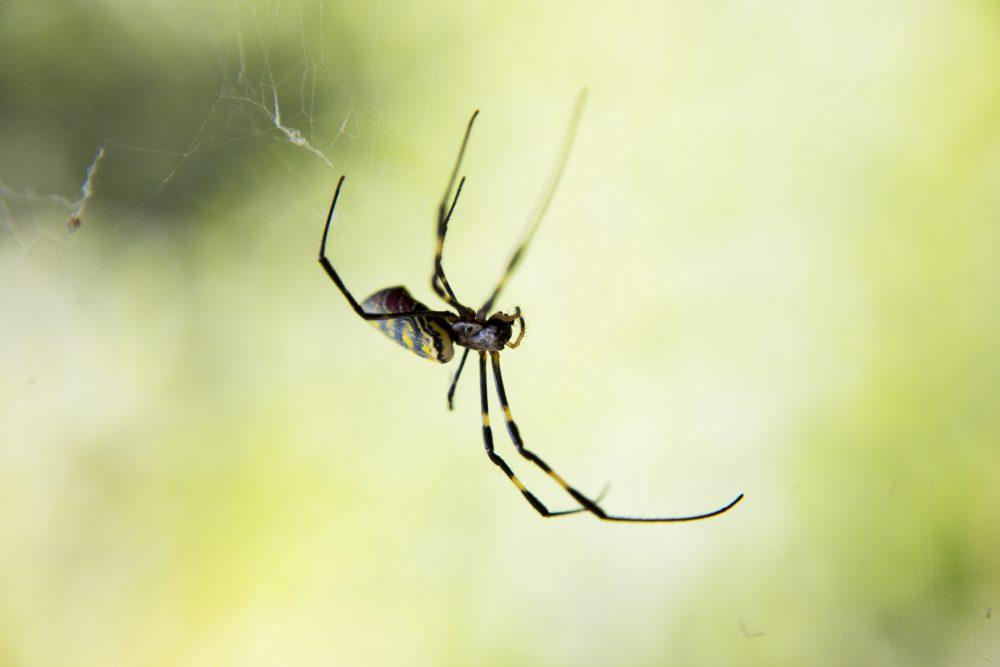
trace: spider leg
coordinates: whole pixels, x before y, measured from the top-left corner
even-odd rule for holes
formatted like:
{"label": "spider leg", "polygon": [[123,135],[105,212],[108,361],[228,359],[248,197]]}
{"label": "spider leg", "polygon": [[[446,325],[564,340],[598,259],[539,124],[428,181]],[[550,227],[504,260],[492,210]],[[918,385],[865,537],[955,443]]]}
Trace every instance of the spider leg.
{"label": "spider leg", "polygon": [[[613,515],[607,513],[596,503],[571,486],[543,460],[524,446],[517,425],[513,420],[503,384],[499,361],[499,353],[494,351],[490,355],[497,392],[504,414],[509,434],[519,453],[545,472],[585,509],[604,521],[629,522],[679,522],[699,520],[722,514],[738,503],[743,497],[742,493],[723,507],[702,514],[674,517],[637,517]],[[481,371],[483,366],[485,353],[481,353]]]}
{"label": "spider leg", "polygon": [[462,356],[458,367],[454,375],[447,394],[448,409],[453,410],[453,398],[457,387],[457,383],[461,374],[471,349],[472,348],[466,348]]}
{"label": "spider leg", "polygon": [[459,301],[446,277],[442,264],[443,247],[448,225],[465,182],[464,176],[460,181],[451,204],[445,216],[440,218],[438,223],[434,265],[434,273],[431,280],[431,285],[437,295],[459,311],[471,316],[473,313],[472,309]]}
{"label": "spider leg", "polygon": [[438,206],[437,234],[434,267],[431,282],[432,289],[446,302],[460,311],[466,311],[472,315],[472,309],[460,303],[446,277],[442,263],[443,247],[449,221],[465,180],[463,176],[449,208],[448,201],[457,178],[474,123],[479,111],[475,110],[469,121],[452,171],[447,185]]}
{"label": "spider leg", "polygon": [[478,317],[484,317],[492,309],[497,298],[523,257],[535,234],[552,200],[568,158],[584,107],[587,95],[587,89],[583,89],[579,96],[571,118],[568,130],[557,157],[553,170],[538,202],[530,218],[521,241],[511,257],[505,270],[494,290],[482,307],[478,310]]}
{"label": "spider leg", "polygon": [[[319,261],[329,277],[342,293],[356,313],[365,320],[380,320],[399,319],[402,315],[398,313],[366,313],[347,288],[326,255],[326,245],[335,209],[345,177],[341,176],[338,182],[329,210],[322,238],[319,256]],[[454,318],[454,313],[449,311],[418,310],[405,313],[405,317],[424,316],[441,316]]]}
{"label": "spider leg", "polygon": [[[486,376],[486,355],[485,351],[479,351],[479,360],[481,405],[483,439],[487,455],[494,464],[501,469],[537,512],[544,517],[564,516],[585,511],[592,511],[586,506],[570,510],[551,511],[533,494],[528,490],[504,460],[494,451],[494,447],[489,417]],[[580,493],[580,495],[590,506],[595,504]]]}
{"label": "spider leg", "polygon": [[522,315],[519,307],[515,307],[515,311],[514,313],[515,319],[519,324],[519,331],[516,339],[512,342],[508,341],[505,345],[509,348],[513,349],[519,346],[525,334],[525,321]]}

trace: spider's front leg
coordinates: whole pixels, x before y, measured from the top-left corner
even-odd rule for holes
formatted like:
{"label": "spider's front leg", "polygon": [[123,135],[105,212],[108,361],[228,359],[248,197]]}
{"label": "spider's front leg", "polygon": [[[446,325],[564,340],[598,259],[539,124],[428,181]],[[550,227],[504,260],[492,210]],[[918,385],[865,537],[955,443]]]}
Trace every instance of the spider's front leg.
{"label": "spider's front leg", "polygon": [[[704,519],[724,513],[737,504],[743,497],[742,493],[729,503],[721,508],[697,515],[673,517],[636,517],[613,515],[606,513],[600,506],[569,484],[544,461],[534,453],[525,447],[516,424],[512,417],[501,375],[498,352],[491,352],[491,359],[497,392],[505,418],[508,432],[518,452],[542,470],[588,511],[602,520],[620,522],[683,522]],[[481,353],[481,372],[485,361],[485,353]],[[485,392],[484,394],[484,416],[485,414]]]}
{"label": "spider's front leg", "polygon": [[[587,505],[596,506],[594,502],[581,495],[586,503],[581,502],[583,507],[570,510],[551,511],[532,493],[525,486],[504,460],[495,452],[489,415],[486,375],[486,351],[479,351],[479,358],[482,427],[485,449],[489,458],[496,466],[500,468],[538,513],[544,517],[564,516],[586,511],[592,511]],[[599,499],[606,493],[606,487]]]}

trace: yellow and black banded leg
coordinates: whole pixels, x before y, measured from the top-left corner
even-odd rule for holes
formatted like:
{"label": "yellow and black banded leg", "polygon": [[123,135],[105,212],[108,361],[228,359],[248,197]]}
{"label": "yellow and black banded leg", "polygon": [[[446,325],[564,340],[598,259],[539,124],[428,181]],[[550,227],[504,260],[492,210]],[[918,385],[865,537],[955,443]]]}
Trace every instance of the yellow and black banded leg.
{"label": "yellow and black banded leg", "polygon": [[[485,351],[479,351],[479,358],[482,427],[485,448],[489,458],[496,466],[500,468],[538,513],[545,517],[564,516],[589,510],[585,507],[570,510],[556,511],[551,511],[533,494],[528,490],[504,460],[495,452],[489,416],[486,376],[486,355]],[[594,503],[580,494],[589,504]]]}
{"label": "yellow and black banded leg", "polygon": [[[709,512],[695,515],[674,517],[638,517],[611,515],[606,512],[596,503],[571,486],[543,460],[524,446],[517,426],[512,417],[503,384],[498,352],[491,352],[491,360],[497,392],[505,418],[508,432],[519,453],[545,472],[586,510],[603,520],[622,522],[682,522],[704,519],[724,513],[738,503],[743,497],[742,493],[725,506]],[[481,355],[481,368],[483,364]]]}
{"label": "yellow and black banded leg", "polygon": [[[335,209],[345,179],[342,175],[338,182],[329,210],[321,242],[319,261],[329,277],[339,289],[356,313],[365,320],[383,320],[396,319],[400,318],[400,313],[369,313],[364,310],[347,288],[326,255],[326,245]],[[451,311],[436,311],[425,309],[406,312],[406,317],[423,316],[455,316]]]}
{"label": "yellow and black banded leg", "polygon": [[458,367],[455,373],[447,393],[448,410],[453,410],[453,398],[457,387],[457,383],[462,372],[471,348],[465,348]]}

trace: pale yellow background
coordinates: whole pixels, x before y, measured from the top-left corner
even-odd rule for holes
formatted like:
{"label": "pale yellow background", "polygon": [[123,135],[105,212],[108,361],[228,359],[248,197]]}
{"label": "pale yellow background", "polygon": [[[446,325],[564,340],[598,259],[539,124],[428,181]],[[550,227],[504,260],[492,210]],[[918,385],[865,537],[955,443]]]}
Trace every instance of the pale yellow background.
{"label": "pale yellow background", "polygon": [[[1000,8],[987,0],[858,2],[274,2],[12,2],[0,9],[0,666],[215,665],[974,665],[1000,662]],[[401,282],[429,304],[434,210],[468,115],[482,109],[465,168],[469,179],[448,238],[447,269],[460,297],[477,305],[495,282],[546,177],[576,96],[584,85],[591,95],[562,186],[523,266],[498,305],[525,311],[529,331],[520,349],[503,355],[508,392],[526,441],[585,491],[612,482],[607,508],[626,513],[686,513],[710,509],[744,490],[747,500],[723,518],[689,525],[609,525],[586,517],[540,519],[482,454],[474,366],[467,368],[453,414],[444,405],[449,372],[396,348],[355,317],[315,261],[323,217],[337,176],[348,174],[332,242],[334,261],[358,297]],[[80,230],[69,236],[65,220],[100,144],[106,146]],[[516,460],[517,469],[556,508],[570,505],[547,481]],[[496,442],[513,463],[516,456],[501,429]]]}

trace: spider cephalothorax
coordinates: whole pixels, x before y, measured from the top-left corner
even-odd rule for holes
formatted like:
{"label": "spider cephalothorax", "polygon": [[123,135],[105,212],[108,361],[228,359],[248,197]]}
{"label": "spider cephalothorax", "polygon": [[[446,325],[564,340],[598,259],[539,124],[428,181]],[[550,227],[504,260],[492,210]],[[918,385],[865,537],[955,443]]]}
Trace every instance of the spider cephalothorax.
{"label": "spider cephalothorax", "polygon": [[[500,351],[507,347],[515,348],[519,345],[524,330],[523,319],[520,314],[520,309],[516,309],[514,313],[509,315],[501,312],[496,313],[487,320],[459,320],[451,325],[451,331],[454,342],[468,348],[485,351]],[[514,342],[510,342],[513,335],[513,325],[514,320],[520,320],[521,325],[518,337]]]}
{"label": "spider cephalothorax", "polygon": [[[498,311],[487,317],[505,284],[522,258],[551,200],[566,162],[585,99],[585,94],[581,94],[553,173],[534,212],[522,241],[509,260],[504,274],[483,306],[474,310],[460,301],[446,278],[442,262],[443,247],[448,225],[465,181],[463,177],[452,195],[468,139],[478,111],[472,115],[447,187],[438,207],[436,250],[431,284],[434,292],[455,310],[431,310],[411,296],[404,286],[381,289],[360,305],[346,287],[326,255],[327,238],[344,177],[339,178],[322,237],[319,260],[324,269],[358,315],[375,326],[396,342],[421,357],[440,363],[446,363],[454,357],[454,344],[465,348],[447,395],[449,407],[460,375],[471,350],[477,350],[479,357],[479,380],[483,439],[487,455],[492,463],[501,469],[537,512],[547,517],[571,514],[586,511],[603,520],[627,522],[670,522],[689,521],[711,517],[727,511],[742,499],[742,494],[723,507],[706,513],[675,517],[633,517],[608,514],[600,505],[604,493],[592,499],[569,484],[535,453],[526,448],[511,414],[500,370],[499,354],[505,347],[516,348],[524,335],[525,324],[519,307],[509,314]],[[498,398],[502,408],[508,432],[519,454],[550,476],[581,507],[552,512],[523,484],[506,462],[494,449],[487,396],[486,355],[489,354]],[[520,325],[517,337],[512,343],[514,321]]]}

